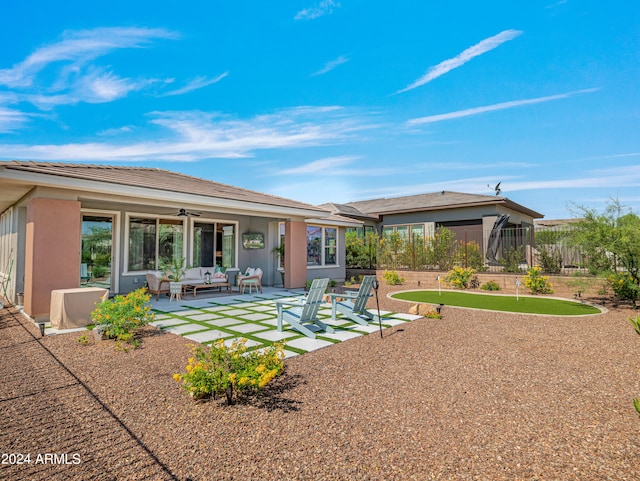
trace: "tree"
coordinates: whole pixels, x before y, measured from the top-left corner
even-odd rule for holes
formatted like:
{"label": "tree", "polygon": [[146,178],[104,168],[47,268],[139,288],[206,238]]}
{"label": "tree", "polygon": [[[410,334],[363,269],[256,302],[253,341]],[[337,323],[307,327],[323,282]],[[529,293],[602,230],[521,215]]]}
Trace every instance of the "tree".
{"label": "tree", "polygon": [[[612,200],[602,213],[587,208],[579,207],[583,214],[582,219],[577,223],[577,227],[573,234],[573,242],[581,247],[587,258],[587,264],[590,271],[595,272],[618,271],[619,267],[626,272],[636,287],[636,297],[640,283],[640,217],[629,209],[627,213],[618,200]],[[630,299],[635,303],[635,299]]]}

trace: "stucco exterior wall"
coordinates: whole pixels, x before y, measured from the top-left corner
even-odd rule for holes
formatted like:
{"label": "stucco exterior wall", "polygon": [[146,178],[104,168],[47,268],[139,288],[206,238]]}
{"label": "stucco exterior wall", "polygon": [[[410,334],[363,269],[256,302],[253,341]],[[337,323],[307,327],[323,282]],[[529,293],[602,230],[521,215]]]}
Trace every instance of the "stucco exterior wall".
{"label": "stucco exterior wall", "polygon": [[35,198],[31,198],[27,204],[24,281],[25,312],[30,316],[37,319],[48,316],[50,305],[50,294],[53,289],[73,288],[79,286],[80,230],[80,202],[76,201]]}
{"label": "stucco exterior wall", "polygon": [[285,248],[285,277],[284,282],[286,288],[300,288],[305,286],[307,278],[307,271],[306,260],[307,256],[306,245],[306,228],[307,224],[303,222],[290,222],[285,222],[285,237],[286,241]]}

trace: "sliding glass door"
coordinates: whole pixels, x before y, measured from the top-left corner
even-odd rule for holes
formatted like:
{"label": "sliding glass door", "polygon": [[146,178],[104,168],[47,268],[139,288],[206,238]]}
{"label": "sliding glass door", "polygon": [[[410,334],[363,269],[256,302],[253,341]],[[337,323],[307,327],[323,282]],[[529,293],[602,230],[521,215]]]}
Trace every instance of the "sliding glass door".
{"label": "sliding glass door", "polygon": [[235,267],[235,261],[236,245],[235,224],[194,222],[194,228],[193,251],[193,264],[204,267],[219,266],[227,268],[230,267]]}
{"label": "sliding glass door", "polygon": [[103,287],[114,291],[112,275],[113,265],[113,217],[109,216],[91,215],[82,215],[82,246],[80,270],[80,286]]}

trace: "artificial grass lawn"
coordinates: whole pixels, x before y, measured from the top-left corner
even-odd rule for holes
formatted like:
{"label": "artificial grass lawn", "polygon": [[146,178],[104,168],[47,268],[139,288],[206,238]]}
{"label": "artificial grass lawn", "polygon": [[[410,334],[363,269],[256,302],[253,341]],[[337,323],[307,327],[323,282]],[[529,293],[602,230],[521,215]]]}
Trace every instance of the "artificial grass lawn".
{"label": "artificial grass lawn", "polygon": [[393,298],[416,302],[435,304],[441,304],[460,307],[535,314],[564,315],[589,315],[602,313],[597,307],[568,300],[551,299],[542,297],[527,297],[519,296],[518,301],[516,296],[512,296],[443,291],[439,295],[438,291],[427,290],[413,291],[403,292],[392,295]]}

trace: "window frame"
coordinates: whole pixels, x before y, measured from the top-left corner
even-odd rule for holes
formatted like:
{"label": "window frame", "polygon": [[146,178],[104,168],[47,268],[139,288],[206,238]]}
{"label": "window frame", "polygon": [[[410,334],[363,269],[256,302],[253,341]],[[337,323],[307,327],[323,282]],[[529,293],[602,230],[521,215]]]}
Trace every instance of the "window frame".
{"label": "window frame", "polygon": [[[307,224],[307,233],[309,228],[319,228],[321,233],[320,239],[320,250],[321,264],[306,264],[307,269],[317,269],[338,268],[340,267],[339,258],[339,227],[335,226],[316,224]],[[326,229],[331,229],[335,230],[335,245],[331,245],[327,244],[327,236]],[[335,250],[335,264],[326,264],[327,250],[331,248]],[[307,260],[309,253],[309,247],[307,244]]]}
{"label": "window frame", "polygon": [[[125,223],[125,235],[124,270],[123,275],[139,275],[148,272],[149,269],[137,270],[129,270],[130,248],[130,223],[132,218],[151,219],[155,220],[156,225],[155,240],[155,269],[150,270],[160,270],[158,255],[159,241],[159,227],[160,221],[164,219],[174,221],[181,219],[174,216],[158,215],[145,213],[127,212]],[[182,219],[181,223],[182,227],[182,257],[187,259],[187,244],[186,240],[187,224],[186,219]]]}

